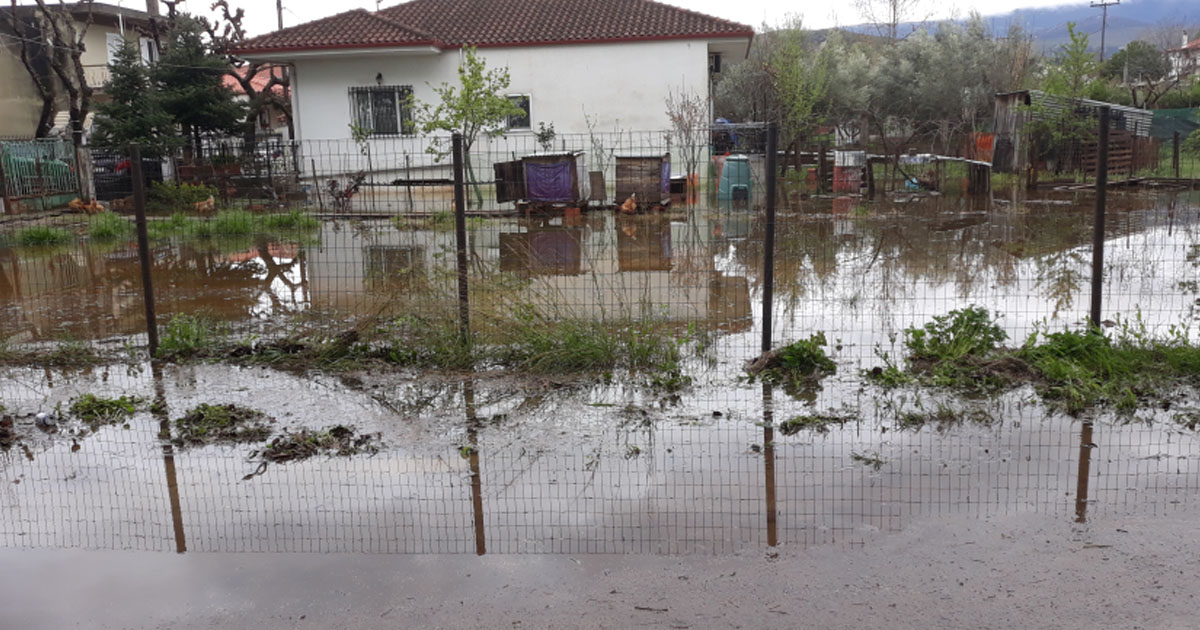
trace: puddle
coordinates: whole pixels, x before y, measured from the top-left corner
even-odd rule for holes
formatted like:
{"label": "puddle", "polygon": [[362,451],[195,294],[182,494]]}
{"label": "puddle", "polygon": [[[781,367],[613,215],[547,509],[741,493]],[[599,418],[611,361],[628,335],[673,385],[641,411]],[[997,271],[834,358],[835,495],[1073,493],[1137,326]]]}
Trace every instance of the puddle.
{"label": "puddle", "polygon": [[[1088,422],[1049,411],[1025,388],[987,400],[957,400],[938,392],[882,391],[865,383],[857,371],[879,364],[877,353],[898,353],[901,330],[972,302],[1001,313],[1000,326],[1018,343],[1040,323],[1058,327],[1081,322],[1087,309],[1091,235],[1088,199],[1058,196],[1072,205],[1009,202],[1005,211],[983,212],[947,198],[913,205],[880,203],[868,214],[838,213],[814,203],[780,217],[773,329],[780,342],[826,333],[838,372],[795,396],[741,380],[744,360],[759,355],[762,221],[752,215],[701,211],[633,217],[594,214],[571,220],[499,219],[473,223],[471,257],[477,304],[553,303],[559,315],[588,318],[653,316],[712,332],[708,356],[686,358],[693,385],[671,394],[616,376],[603,385],[565,385],[496,373],[464,378],[382,371],[338,377],[216,365],[112,366],[79,371],[9,368],[0,380],[0,400],[14,416],[20,443],[0,452],[0,545],[202,552],[563,553],[726,554],[778,545],[855,545],[923,517],[1040,513],[1069,521],[1100,522],[1114,515],[1156,515],[1186,506],[1200,486],[1197,433],[1171,423],[1168,411],[1143,410],[1134,423],[1104,412]],[[255,243],[233,252],[174,242],[155,248],[160,314],[201,311],[240,325],[270,326],[302,314],[335,326],[364,313],[418,308],[453,295],[451,231],[399,228],[387,222],[330,223],[309,243]],[[0,250],[0,334],[18,342],[136,334],[142,317],[136,260],[125,251],[79,245],[53,253]],[[1153,333],[1191,321],[1197,298],[1200,202],[1188,195],[1114,196],[1107,245],[1106,312],[1140,317]],[[34,426],[33,415],[85,393],[162,400],[171,419],[202,403],[251,407],[274,419],[272,435],[341,426],[379,436],[379,451],[265,465],[251,443],[175,449],[162,434],[162,418],[142,407],[127,421],[78,437],[69,422],[52,434]],[[943,400],[963,405],[966,420],[904,428],[899,413]],[[816,428],[772,428],[793,418],[823,414],[839,419]]]}

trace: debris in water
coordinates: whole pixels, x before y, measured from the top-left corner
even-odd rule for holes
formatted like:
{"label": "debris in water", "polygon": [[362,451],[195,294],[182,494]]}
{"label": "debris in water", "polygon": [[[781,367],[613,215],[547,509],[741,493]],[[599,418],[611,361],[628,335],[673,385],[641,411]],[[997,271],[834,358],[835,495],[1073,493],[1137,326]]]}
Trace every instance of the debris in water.
{"label": "debris in water", "polygon": [[272,462],[284,462],[307,459],[319,454],[339,456],[350,456],[363,453],[374,454],[379,452],[381,434],[366,434],[358,435],[355,428],[342,425],[336,425],[321,431],[315,431],[305,428],[295,432],[287,432],[274,438],[258,453],[264,460]]}

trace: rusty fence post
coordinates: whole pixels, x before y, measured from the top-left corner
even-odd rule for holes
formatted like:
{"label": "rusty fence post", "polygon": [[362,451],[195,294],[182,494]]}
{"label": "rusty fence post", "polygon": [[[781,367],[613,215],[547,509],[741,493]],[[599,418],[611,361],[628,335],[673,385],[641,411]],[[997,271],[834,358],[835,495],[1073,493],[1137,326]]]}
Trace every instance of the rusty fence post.
{"label": "rusty fence post", "polygon": [[1110,111],[1109,106],[1101,106],[1099,113],[1099,135],[1097,147],[1096,202],[1094,220],[1090,321],[1092,326],[1098,329],[1101,320],[1104,254],[1104,243],[1109,152],[1109,131]]}
{"label": "rusty fence post", "polygon": [[766,146],[766,157],[765,172],[769,174],[766,179],[766,220],[764,246],[763,296],[762,352],[770,352],[772,343],[773,297],[776,218],[776,197],[778,125],[772,121],[768,127]]}
{"label": "rusty fence post", "polygon": [[136,229],[144,302],[146,326],[148,337],[149,351],[152,359],[157,353],[159,343],[153,287],[151,273],[152,263],[149,250],[146,213],[146,198],[140,148],[135,145],[130,148],[130,156],[133,199],[136,219]]}
{"label": "rusty fence post", "polygon": [[469,301],[466,219],[465,167],[464,158],[463,139],[461,133],[454,133],[452,139],[454,203],[455,207],[455,224],[457,259],[458,291],[460,323],[460,335],[464,345],[470,342],[470,324]]}

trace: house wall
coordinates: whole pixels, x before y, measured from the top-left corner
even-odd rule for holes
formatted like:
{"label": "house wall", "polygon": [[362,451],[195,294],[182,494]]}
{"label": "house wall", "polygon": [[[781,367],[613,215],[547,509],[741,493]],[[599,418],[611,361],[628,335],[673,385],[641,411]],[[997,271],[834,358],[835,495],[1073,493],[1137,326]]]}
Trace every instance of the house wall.
{"label": "house wall", "polygon": [[[587,133],[585,114],[595,119],[597,131],[630,130],[660,130],[670,127],[663,102],[670,90],[685,90],[707,96],[708,45],[705,40],[678,40],[674,41],[480,49],[489,68],[508,67],[511,80],[509,94],[531,94],[531,127],[536,130],[539,122],[553,123],[558,134]],[[349,135],[350,111],[348,88],[375,85],[377,73],[382,73],[384,85],[412,85],[416,100],[430,103],[436,98],[432,88],[444,82],[455,84],[461,51],[453,50],[438,54],[308,59],[296,61],[298,109],[301,117],[299,134],[303,140],[346,139]]]}
{"label": "house wall", "polygon": [[31,138],[35,132],[42,101],[36,89],[19,57],[19,50],[11,43],[0,44],[0,86],[4,86],[0,93],[0,137],[19,138]]}

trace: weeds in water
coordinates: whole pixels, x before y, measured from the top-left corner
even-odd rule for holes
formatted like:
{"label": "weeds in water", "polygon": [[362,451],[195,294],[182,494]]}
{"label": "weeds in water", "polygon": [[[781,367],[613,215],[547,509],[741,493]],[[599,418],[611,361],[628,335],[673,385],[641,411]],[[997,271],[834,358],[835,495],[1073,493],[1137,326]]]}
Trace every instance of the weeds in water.
{"label": "weeds in water", "polygon": [[824,376],[836,373],[836,363],[826,354],[825,347],[828,343],[823,332],[818,332],[807,339],[799,340],[781,348],[764,354],[749,364],[746,369],[752,376],[759,376],[766,382],[784,386],[789,392],[804,389],[819,382]]}
{"label": "weeds in water", "polygon": [[267,440],[271,431],[268,423],[274,421],[261,411],[231,404],[220,405],[202,404],[189,411],[182,417],[174,421],[175,435],[172,440],[177,446],[190,446],[219,443],[240,443],[261,442]]}
{"label": "weeds in water", "polygon": [[852,451],[851,458],[852,462],[860,463],[869,466],[878,471],[887,463],[877,452],[871,451],[861,453]]}
{"label": "weeds in water", "polygon": [[848,413],[823,412],[796,416],[779,424],[779,429],[782,434],[789,436],[796,434],[803,430],[808,430],[820,433],[827,433],[831,425],[841,426],[854,418]]}
{"label": "weeds in water", "polygon": [[370,454],[377,453],[381,447],[379,434],[358,434],[355,428],[342,425],[338,425],[319,431],[311,430],[306,428],[296,432],[287,432],[271,440],[258,454],[264,461],[277,463],[307,459],[320,454],[345,457],[363,453]]}
{"label": "weeds in water", "polygon": [[212,348],[221,336],[219,328],[210,319],[201,316],[180,314],[173,317],[168,323],[163,331],[159,344],[158,353],[159,357],[183,357],[192,356]]}
{"label": "weeds in water", "polygon": [[46,246],[67,244],[74,240],[74,235],[70,232],[61,228],[45,226],[32,226],[18,230],[13,239],[21,246]]}
{"label": "weeds in water", "polygon": [[105,398],[90,394],[85,394],[72,400],[69,410],[71,414],[93,427],[101,425],[115,423],[131,416],[135,411],[140,399],[124,396],[117,398]]}
{"label": "weeds in water", "polygon": [[104,360],[91,344],[76,340],[69,340],[58,343],[53,350],[46,354],[38,357],[38,361],[49,366],[63,368],[71,368],[84,367],[100,363]]}
{"label": "weeds in water", "polygon": [[99,241],[120,239],[128,237],[134,232],[134,224],[128,219],[112,212],[103,212],[98,214],[90,216],[88,220],[88,235],[91,239]]}

